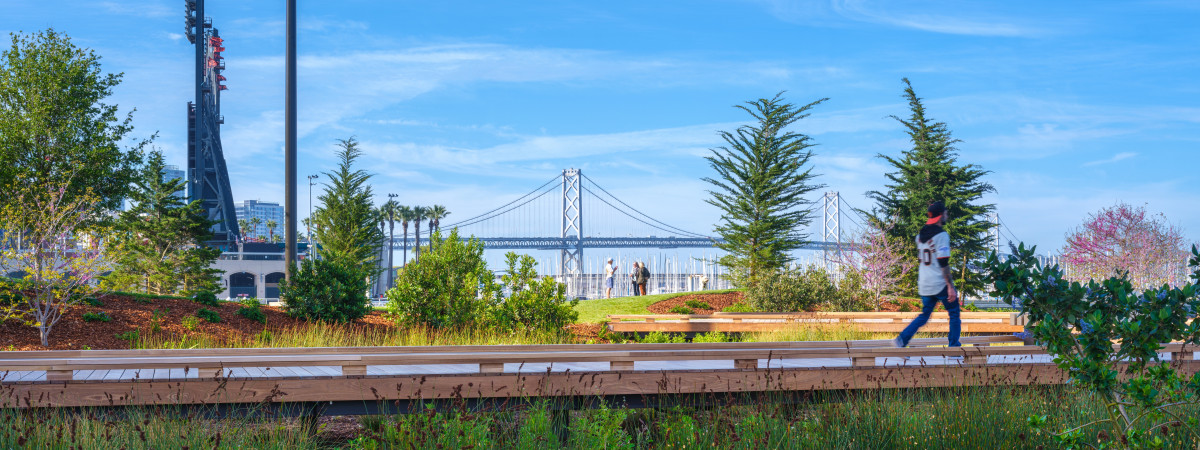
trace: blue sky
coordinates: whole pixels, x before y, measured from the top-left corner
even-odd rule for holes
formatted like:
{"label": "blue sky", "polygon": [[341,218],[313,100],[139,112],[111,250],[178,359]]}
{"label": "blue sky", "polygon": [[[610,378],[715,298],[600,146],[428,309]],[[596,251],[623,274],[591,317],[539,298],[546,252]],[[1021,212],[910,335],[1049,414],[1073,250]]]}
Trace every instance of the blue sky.
{"label": "blue sky", "polygon": [[[300,1],[300,174],[332,169],[335,138],[358,137],[380,201],[391,191],[405,204],[445,204],[456,218],[470,217],[525,193],[567,167],[577,167],[629,203],[674,226],[708,233],[720,214],[704,202],[708,149],[722,144],[716,131],[736,129],[748,116],[731,106],[782,91],[793,104],[831,98],[795,127],[816,141],[815,171],[853,207],[869,208],[864,192],[882,188],[887,168],[875,154],[898,155],[907,145],[903,130],[889,115],[907,116],[900,78],[910,78],[933,118],[946,122],[959,140],[960,161],[983,165],[998,193],[989,196],[1013,236],[1050,251],[1062,246],[1064,234],[1098,209],[1123,200],[1162,214],[1194,240],[1200,237],[1200,155],[1200,55],[1200,3],[1189,1],[989,2],[923,1],[910,2],[745,0],[709,1],[502,2]],[[125,72],[124,82],[111,100],[126,110],[134,107],[138,135],[158,133],[156,143],[174,164],[185,165],[185,105],[192,93],[192,49],[184,37],[181,0],[4,0],[0,33],[55,28],[102,55],[104,70]],[[228,90],[223,97],[224,143],[236,199],[282,201],[283,1],[208,0],[208,14],[226,40]],[[301,190],[301,211],[307,211],[307,194]]]}

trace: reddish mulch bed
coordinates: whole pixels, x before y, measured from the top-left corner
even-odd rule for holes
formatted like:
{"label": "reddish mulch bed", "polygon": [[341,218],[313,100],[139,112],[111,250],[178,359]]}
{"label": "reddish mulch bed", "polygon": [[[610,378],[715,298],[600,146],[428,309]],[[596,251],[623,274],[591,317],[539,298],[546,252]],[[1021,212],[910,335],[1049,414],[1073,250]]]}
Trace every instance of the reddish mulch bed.
{"label": "reddish mulch bed", "polygon": [[670,309],[677,306],[686,306],[685,303],[690,300],[695,300],[707,303],[713,309],[698,309],[692,308],[695,314],[710,314],[717,312],[738,302],[742,302],[744,298],[743,293],[739,291],[715,294],[697,294],[685,295],[664,300],[653,304],[646,308],[653,314],[671,314]]}
{"label": "reddish mulch bed", "polygon": [[[103,306],[95,307],[83,303],[67,308],[59,322],[52,328],[49,347],[41,347],[38,329],[11,320],[0,324],[0,350],[129,349],[131,343],[116,336],[135,330],[144,336],[151,331],[157,313],[160,332],[168,336],[181,336],[198,334],[244,338],[255,336],[265,329],[272,330],[292,327],[304,323],[285,314],[280,308],[264,306],[260,307],[268,320],[265,325],[236,314],[241,305],[231,302],[222,302],[216,307],[208,307],[187,299],[169,298],[157,298],[147,301],[123,295],[108,295],[101,298]],[[206,308],[218,313],[221,319],[217,324],[201,320],[195,330],[188,330],[182,326],[182,317],[194,315],[199,308]],[[356,323],[357,327],[393,327],[393,323],[374,310]],[[113,319],[108,322],[84,322],[83,313],[104,311]]]}

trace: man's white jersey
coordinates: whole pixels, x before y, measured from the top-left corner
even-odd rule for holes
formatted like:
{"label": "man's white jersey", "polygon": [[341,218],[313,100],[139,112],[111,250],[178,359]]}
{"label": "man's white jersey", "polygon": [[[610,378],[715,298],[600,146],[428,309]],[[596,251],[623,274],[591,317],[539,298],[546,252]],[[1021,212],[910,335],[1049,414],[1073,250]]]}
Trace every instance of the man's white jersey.
{"label": "man's white jersey", "polygon": [[946,287],[946,281],[943,275],[941,266],[938,261],[939,258],[950,258],[950,239],[948,233],[941,231],[925,242],[921,242],[919,234],[916,239],[919,266],[918,279],[918,294],[924,296],[938,295]]}

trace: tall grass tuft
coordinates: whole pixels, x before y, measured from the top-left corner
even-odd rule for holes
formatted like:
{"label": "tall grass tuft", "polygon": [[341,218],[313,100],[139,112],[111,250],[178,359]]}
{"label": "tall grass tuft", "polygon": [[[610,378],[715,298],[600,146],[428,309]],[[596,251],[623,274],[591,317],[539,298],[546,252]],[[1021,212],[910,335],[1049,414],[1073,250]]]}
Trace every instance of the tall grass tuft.
{"label": "tall grass tuft", "polygon": [[317,322],[278,328],[269,329],[255,336],[190,334],[183,336],[148,335],[138,339],[133,348],[158,349],[201,348],[257,348],[401,346],[468,345],[508,345],[573,343],[573,337],[566,333],[520,330],[512,332],[502,332],[486,329],[461,329],[399,328],[352,325],[326,324]]}

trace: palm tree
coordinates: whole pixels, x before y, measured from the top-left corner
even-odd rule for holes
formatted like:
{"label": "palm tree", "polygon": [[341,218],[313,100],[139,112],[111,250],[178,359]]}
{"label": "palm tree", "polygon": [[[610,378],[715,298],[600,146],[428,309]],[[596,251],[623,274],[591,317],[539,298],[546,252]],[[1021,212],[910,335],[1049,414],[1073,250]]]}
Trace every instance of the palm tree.
{"label": "palm tree", "polygon": [[401,221],[403,240],[404,238],[402,257],[402,265],[406,265],[407,261],[407,253],[408,245],[407,236],[409,224],[413,217],[412,209],[409,206],[397,205],[397,215]]}
{"label": "palm tree", "polygon": [[258,226],[263,222],[261,218],[257,217],[254,217],[249,220],[250,224],[253,229],[256,236],[257,238],[258,230]]}
{"label": "palm tree", "polygon": [[412,208],[414,225],[415,227],[415,238],[414,261],[419,261],[420,249],[420,229],[421,221],[425,219],[428,209],[422,206],[414,206]]}
{"label": "palm tree", "polygon": [[426,213],[429,220],[429,231],[432,236],[434,231],[440,231],[440,219],[448,215],[449,213],[443,205],[434,205],[426,209]]}
{"label": "palm tree", "polygon": [[395,200],[390,200],[381,207],[382,212],[386,216],[388,223],[389,240],[388,241],[388,278],[387,285],[389,289],[394,286],[394,264],[393,260],[394,246],[394,229],[396,220],[399,218],[397,213],[400,206]]}
{"label": "palm tree", "polygon": [[269,242],[275,242],[274,238],[275,238],[274,232],[278,225],[278,222],[272,219],[266,221],[266,226],[268,227],[269,237]]}
{"label": "palm tree", "polygon": [[240,235],[237,240],[238,248],[238,252],[242,254],[243,246],[245,240],[246,234],[249,224],[248,220],[244,219],[238,219],[237,222],[239,227]]}

